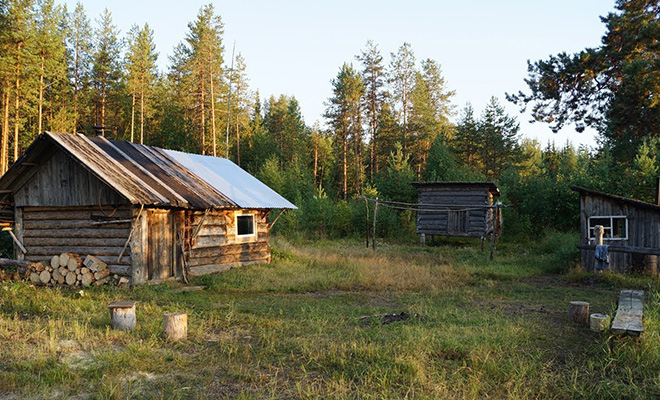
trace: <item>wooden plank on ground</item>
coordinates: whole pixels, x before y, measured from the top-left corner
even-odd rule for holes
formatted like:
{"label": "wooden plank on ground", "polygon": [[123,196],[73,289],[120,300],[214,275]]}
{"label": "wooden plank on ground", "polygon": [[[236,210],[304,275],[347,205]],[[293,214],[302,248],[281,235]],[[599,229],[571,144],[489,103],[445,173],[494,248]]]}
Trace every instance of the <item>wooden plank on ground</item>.
{"label": "wooden plank on ground", "polygon": [[618,307],[616,315],[612,324],[612,333],[620,335],[627,334],[633,336],[639,336],[643,331],[643,326],[642,322],[643,316],[643,299],[644,291],[640,290],[622,290],[620,294]]}

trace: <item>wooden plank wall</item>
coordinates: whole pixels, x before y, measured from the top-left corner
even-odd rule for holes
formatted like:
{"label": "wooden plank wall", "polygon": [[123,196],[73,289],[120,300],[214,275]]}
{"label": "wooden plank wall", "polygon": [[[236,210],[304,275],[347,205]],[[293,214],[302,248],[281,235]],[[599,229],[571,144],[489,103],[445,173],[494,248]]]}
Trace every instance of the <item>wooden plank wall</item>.
{"label": "wooden plank wall", "polygon": [[[628,217],[628,240],[605,240],[604,244],[653,248],[660,248],[660,213],[649,209],[639,208],[627,203],[597,196],[583,194],[580,198],[581,214],[580,220],[581,232],[581,243],[589,244],[588,221],[589,216],[602,216],[619,215]],[[628,253],[612,253],[610,255],[610,269],[615,272],[624,273],[631,271],[632,255]],[[581,266],[587,271],[594,271],[595,262],[593,250],[581,250]]]}
{"label": "wooden plank wall", "polygon": [[[83,258],[87,255],[93,255],[107,263],[112,273],[124,276],[130,276],[131,263],[130,248],[121,259],[117,260],[128,237],[131,226],[131,222],[113,223],[107,223],[101,219],[107,219],[98,207],[82,207],[28,207],[16,208],[22,215],[22,230],[16,228],[28,252],[24,258],[29,261],[48,261],[52,256],[67,252],[79,254]],[[118,220],[131,219],[132,213],[130,206],[121,206],[111,218]],[[106,209],[106,214],[112,210]]]}
{"label": "wooden plank wall", "polygon": [[[487,229],[488,217],[492,211],[485,209],[467,211],[467,233],[453,233],[451,227],[448,223],[448,218],[449,212],[446,210],[439,210],[436,212],[419,211],[417,219],[417,234],[421,233],[433,235],[463,236],[474,237],[481,237]],[[457,210],[469,208],[469,205],[488,205],[492,204],[492,197],[486,188],[457,187],[455,188],[419,188],[419,203],[422,208],[426,204],[449,204],[451,210]]]}
{"label": "wooden plank wall", "polygon": [[[208,213],[188,254],[188,264],[190,268],[191,275],[201,275],[209,273],[225,271],[233,267],[258,263],[266,263],[270,261],[270,248],[268,238],[268,212],[259,210],[247,210],[233,211],[213,210]],[[242,214],[254,214],[257,234],[252,237],[236,237],[235,213]],[[204,211],[193,211],[191,231],[195,232],[204,214]]]}
{"label": "wooden plank wall", "polygon": [[90,206],[102,204],[129,204],[125,199],[82,167],[75,161],[61,151],[58,151],[40,167],[31,179],[15,193],[15,203],[16,207],[35,206],[39,207],[58,206]]}

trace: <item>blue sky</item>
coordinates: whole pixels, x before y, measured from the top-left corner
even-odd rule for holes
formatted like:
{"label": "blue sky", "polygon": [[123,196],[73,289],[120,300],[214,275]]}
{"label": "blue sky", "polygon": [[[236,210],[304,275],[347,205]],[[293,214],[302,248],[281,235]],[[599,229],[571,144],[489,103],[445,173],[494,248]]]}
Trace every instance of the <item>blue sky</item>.
{"label": "blue sky", "polygon": [[[291,0],[266,1],[256,0],[235,1],[230,2],[212,1],[225,26],[225,57],[230,59],[232,43],[245,59],[252,90],[259,90],[262,99],[282,94],[293,95],[299,100],[306,124],[323,123],[324,102],[331,96],[331,82],[345,61],[357,64],[355,57],[370,39],[377,43],[385,59],[405,42],[410,42],[418,60],[432,58],[441,64],[449,89],[457,91],[453,101],[458,111],[469,101],[479,114],[491,96],[498,97],[510,113],[518,118],[523,136],[538,139],[544,146],[550,139],[562,146],[568,139],[575,145],[596,145],[593,132],[576,133],[570,126],[555,134],[543,123],[528,124],[529,115],[521,115],[516,107],[507,103],[503,94],[525,89],[527,59],[538,60],[563,51],[571,53],[585,48],[598,46],[606,28],[599,18],[613,10],[615,0],[555,0],[547,1],[525,0],[498,1],[476,0],[453,1],[437,0],[382,1],[338,0],[331,1]],[[82,2],[93,25],[103,9],[108,7],[123,37],[132,24],[148,24],[154,28],[160,68],[165,71],[173,47],[185,37],[188,23],[194,20],[200,8],[210,1],[134,0],[88,0]],[[63,1],[72,11],[77,1]]]}

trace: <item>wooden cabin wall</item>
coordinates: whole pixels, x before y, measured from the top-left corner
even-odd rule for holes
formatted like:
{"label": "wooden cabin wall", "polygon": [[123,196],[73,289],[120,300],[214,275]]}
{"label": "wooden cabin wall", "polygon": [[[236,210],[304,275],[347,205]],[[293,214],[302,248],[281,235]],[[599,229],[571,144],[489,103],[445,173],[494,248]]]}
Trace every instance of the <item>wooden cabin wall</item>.
{"label": "wooden cabin wall", "polygon": [[[581,234],[581,243],[589,245],[588,218],[592,216],[627,216],[628,222],[628,240],[604,240],[604,244],[609,245],[655,248],[660,247],[660,213],[654,210],[637,207],[631,204],[597,196],[583,194],[580,198],[581,214],[580,218]],[[632,255],[628,253],[620,253],[610,252],[610,270],[621,273],[629,272],[632,262]],[[593,271],[595,263],[593,250],[581,250],[581,266],[587,271]]]}
{"label": "wooden cabin wall", "polygon": [[[270,261],[270,249],[268,237],[268,212],[260,210],[213,210],[207,214],[187,256],[187,260],[191,275],[201,275],[209,273],[225,271],[235,266],[240,266],[258,263],[266,263]],[[254,214],[256,235],[252,237],[236,237],[235,217],[236,214]],[[196,231],[204,215],[204,211],[192,211],[191,232]]]}
{"label": "wooden cabin wall", "polygon": [[[417,233],[421,234],[476,237],[482,237],[489,226],[489,221],[492,211],[488,209],[466,210],[468,224],[466,233],[458,233],[451,231],[449,223],[449,211],[440,208],[437,212],[419,211],[417,219]],[[447,204],[450,210],[459,210],[467,208],[471,205],[481,206],[486,205],[492,205],[492,196],[489,191],[483,188],[458,187],[454,188],[443,187],[443,188],[422,187],[418,189],[419,193],[418,202],[421,208],[426,204]]]}
{"label": "wooden cabin wall", "polygon": [[72,159],[60,150],[40,166],[34,166],[39,169],[14,195],[15,207],[33,206],[37,207],[60,206],[87,206],[117,204],[127,204],[126,200],[116,192],[98,179]]}
{"label": "wooden cabin wall", "polygon": [[[107,215],[113,210],[108,208],[102,212],[99,207],[87,206],[77,207],[17,207],[16,233],[28,251],[24,259],[30,261],[48,261],[53,256],[66,252],[79,254],[83,258],[88,255],[93,255],[107,263],[111,273],[129,277],[132,263],[130,252],[127,250],[120,260],[117,259],[129,235],[131,222],[109,223]],[[115,220],[123,220],[130,219],[132,212],[130,206],[121,206],[110,219]]]}

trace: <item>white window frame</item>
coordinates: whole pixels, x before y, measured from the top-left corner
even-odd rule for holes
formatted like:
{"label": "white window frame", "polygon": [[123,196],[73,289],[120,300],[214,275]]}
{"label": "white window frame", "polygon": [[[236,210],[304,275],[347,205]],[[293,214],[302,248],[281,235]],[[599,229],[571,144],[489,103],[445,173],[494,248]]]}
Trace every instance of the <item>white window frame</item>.
{"label": "white window frame", "polygon": [[[239,238],[244,238],[255,237],[257,233],[257,228],[255,218],[255,214],[253,213],[246,213],[244,214],[236,214],[234,219],[236,230],[236,237]],[[252,234],[239,234],[238,229],[238,218],[241,217],[251,217],[253,230],[252,228]]]}
{"label": "white window frame", "polygon": [[[629,230],[628,217],[625,215],[607,215],[603,216],[592,216],[588,217],[588,235],[589,239],[595,239],[594,230],[595,225],[591,223],[592,219],[610,219],[610,226],[608,227],[604,226],[604,235],[603,240],[612,241],[617,241],[628,240],[628,228]],[[612,237],[612,228],[614,225],[614,219],[623,219],[625,222],[625,237]]]}

